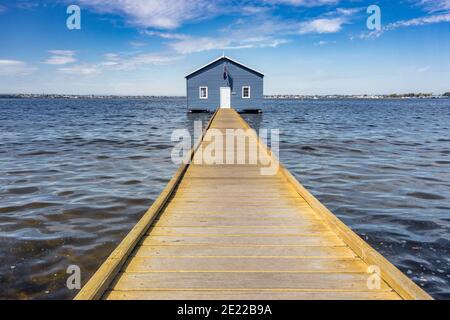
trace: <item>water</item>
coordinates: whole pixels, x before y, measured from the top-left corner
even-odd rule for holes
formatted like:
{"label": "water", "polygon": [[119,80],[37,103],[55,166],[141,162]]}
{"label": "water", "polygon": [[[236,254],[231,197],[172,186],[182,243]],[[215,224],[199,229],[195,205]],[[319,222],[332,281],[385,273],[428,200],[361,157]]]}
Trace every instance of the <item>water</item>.
{"label": "water", "polygon": [[[146,100],[0,100],[0,284],[0,298],[22,298],[33,299],[72,298],[76,293],[65,288],[67,265],[80,265],[84,283],[138,220],[162,190],[177,168],[170,160],[172,129],[191,128],[193,120],[208,119],[208,115],[186,116],[184,99],[155,98]],[[421,286],[436,298],[450,298],[450,100],[348,100],[304,101],[266,100],[263,116],[247,115],[246,120],[256,128],[279,128],[281,132],[281,159],[299,180],[354,230]]]}

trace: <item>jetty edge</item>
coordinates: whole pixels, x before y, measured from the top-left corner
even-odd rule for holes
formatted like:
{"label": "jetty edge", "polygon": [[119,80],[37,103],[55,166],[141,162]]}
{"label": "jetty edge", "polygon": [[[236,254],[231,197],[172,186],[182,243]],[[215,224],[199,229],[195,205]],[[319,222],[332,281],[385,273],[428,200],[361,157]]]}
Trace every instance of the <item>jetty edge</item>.
{"label": "jetty edge", "polygon": [[[76,296],[75,300],[114,299],[129,299],[176,300],[180,299],[263,300],[279,299],[306,300],[324,299],[343,300],[357,299],[370,300],[430,300],[430,296],[355,233],[320,202],[284,167],[254,132],[253,139],[271,160],[279,164],[278,173],[272,176],[260,176],[260,165],[198,165],[185,160],[155,202],[95,273]],[[192,160],[200,146],[209,144],[204,140],[209,130],[246,129],[251,128],[234,109],[218,109],[212,116],[200,139],[196,143],[187,157]]]}

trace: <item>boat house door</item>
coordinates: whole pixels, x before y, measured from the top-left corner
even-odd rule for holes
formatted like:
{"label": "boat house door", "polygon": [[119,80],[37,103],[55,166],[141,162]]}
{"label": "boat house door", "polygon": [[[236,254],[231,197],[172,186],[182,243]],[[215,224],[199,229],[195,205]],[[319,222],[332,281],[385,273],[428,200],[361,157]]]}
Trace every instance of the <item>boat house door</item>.
{"label": "boat house door", "polygon": [[220,90],[220,108],[227,108],[227,109],[231,108],[231,88],[229,87],[221,87]]}

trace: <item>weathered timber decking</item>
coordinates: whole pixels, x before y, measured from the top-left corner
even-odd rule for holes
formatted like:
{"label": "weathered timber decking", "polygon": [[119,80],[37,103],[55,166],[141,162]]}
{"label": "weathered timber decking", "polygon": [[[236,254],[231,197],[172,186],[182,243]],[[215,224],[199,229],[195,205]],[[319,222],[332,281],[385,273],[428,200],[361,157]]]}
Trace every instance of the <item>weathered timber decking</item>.
{"label": "weathered timber decking", "polygon": [[[281,164],[277,174],[270,176],[261,175],[261,163],[257,165],[182,165],[167,187],[149,210],[80,292],[75,299],[323,299],[431,299],[428,295],[348,228],[304,188],[298,182]],[[194,156],[196,149],[208,146],[208,135],[216,129],[223,133],[227,129],[247,129],[249,125],[233,110],[219,109],[213,117],[201,143],[197,143],[190,156]],[[375,276],[367,271],[370,266],[376,266],[381,272],[380,284],[374,289],[367,284]],[[264,152],[263,159],[277,160],[268,152]],[[265,146],[253,135],[254,143],[265,150]]]}

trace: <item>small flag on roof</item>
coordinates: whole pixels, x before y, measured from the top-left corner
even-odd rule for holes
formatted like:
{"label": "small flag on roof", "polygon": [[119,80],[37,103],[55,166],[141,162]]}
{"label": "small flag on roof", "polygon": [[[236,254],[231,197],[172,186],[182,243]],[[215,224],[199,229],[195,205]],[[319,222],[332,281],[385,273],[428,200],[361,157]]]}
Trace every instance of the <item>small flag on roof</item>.
{"label": "small flag on roof", "polygon": [[224,67],[223,79],[226,80],[228,79],[228,72],[226,64]]}

